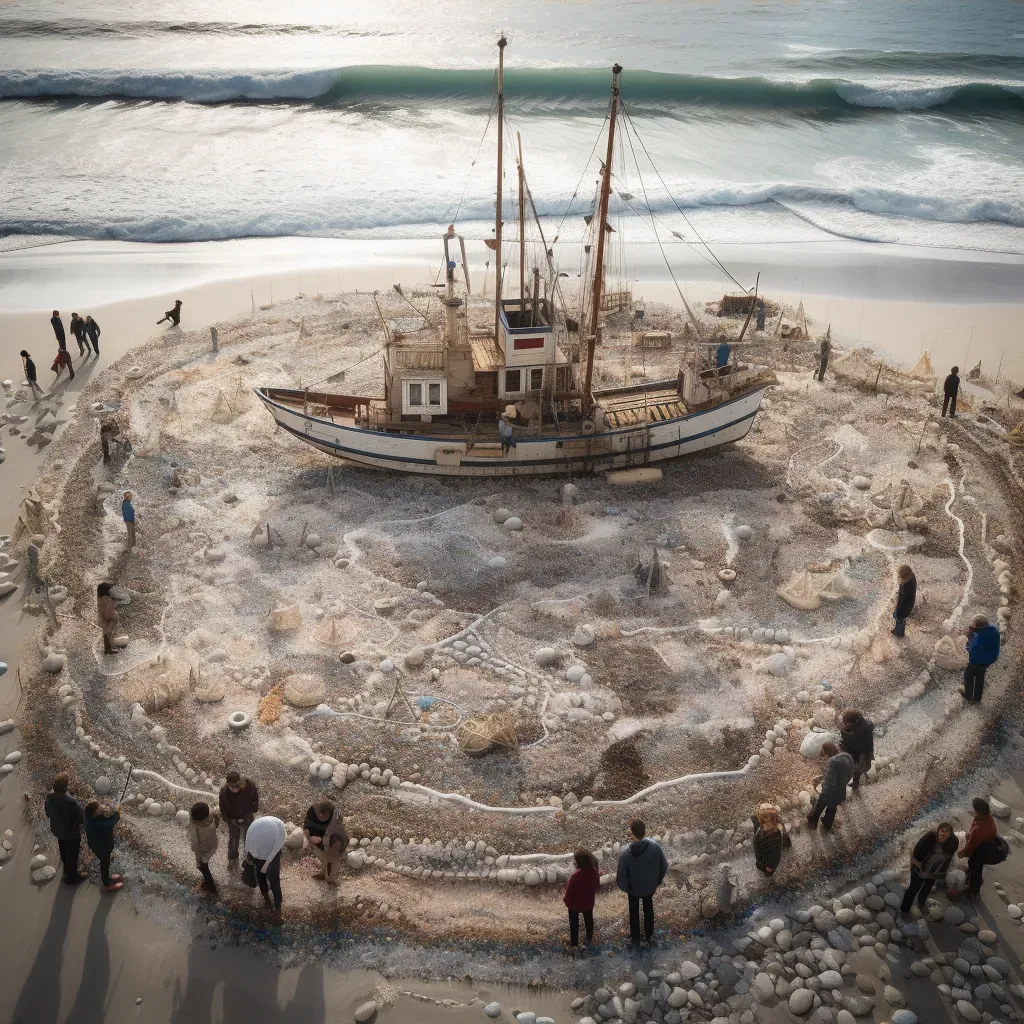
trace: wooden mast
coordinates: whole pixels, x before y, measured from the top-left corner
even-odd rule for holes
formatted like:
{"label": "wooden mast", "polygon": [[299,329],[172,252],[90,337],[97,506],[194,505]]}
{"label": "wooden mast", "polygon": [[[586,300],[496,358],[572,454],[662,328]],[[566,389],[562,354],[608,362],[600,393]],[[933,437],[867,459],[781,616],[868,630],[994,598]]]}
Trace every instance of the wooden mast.
{"label": "wooden mast", "polygon": [[498,41],[499,57],[497,88],[497,138],[498,142],[495,238],[496,276],[495,297],[495,343],[498,343],[499,336],[502,292],[502,241],[503,141],[504,112],[503,79],[504,50],[508,42],[503,34]]}
{"label": "wooden mast", "polygon": [[524,174],[520,133],[517,131],[516,135],[518,154],[518,190],[519,212],[520,258],[520,300],[521,310],[520,326],[524,325],[526,312],[525,273],[525,203]]}
{"label": "wooden mast", "polygon": [[590,328],[587,341],[587,359],[583,392],[585,406],[588,410],[594,405],[592,383],[594,356],[599,333],[599,315],[603,292],[604,258],[607,216],[610,193],[611,171],[619,90],[619,76],[623,70],[620,64],[614,64],[612,71],[612,81],[606,159],[604,163],[598,215],[597,246],[594,281],[592,289],[592,306]]}

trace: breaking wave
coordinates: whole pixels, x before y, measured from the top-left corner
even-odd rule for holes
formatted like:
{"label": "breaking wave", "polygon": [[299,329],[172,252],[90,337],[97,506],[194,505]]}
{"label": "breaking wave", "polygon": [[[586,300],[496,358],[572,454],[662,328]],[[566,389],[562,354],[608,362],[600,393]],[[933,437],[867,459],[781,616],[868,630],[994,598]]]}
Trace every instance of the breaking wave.
{"label": "breaking wave", "polygon": [[[57,70],[0,72],[0,99],[41,99],[61,97],[85,99],[121,99],[224,103],[236,102],[348,104],[447,99],[487,103],[494,92],[492,69],[443,69],[358,65],[313,71],[209,72],[184,73]],[[761,77],[728,78],[627,70],[622,78],[625,102],[641,106],[684,104],[832,113],[868,108],[896,111],[942,109],[957,113],[1024,113],[1024,80],[990,81],[916,79],[873,83],[829,77],[800,82]],[[606,68],[510,70],[505,73],[508,98],[562,110],[575,105],[596,108],[607,100],[608,74]]]}
{"label": "breaking wave", "polygon": [[[135,242],[196,242],[248,237],[363,237],[368,233],[404,237],[431,235],[450,219],[451,211],[446,204],[422,200],[404,205],[383,207],[368,203],[350,206],[327,203],[311,208],[252,207],[213,215],[123,216],[115,222],[80,218],[64,219],[0,217],[0,234],[59,236]],[[672,214],[676,204],[687,211],[778,205],[825,230],[845,237],[845,229],[829,227],[828,208],[939,223],[984,223],[1024,227],[1024,199],[1015,202],[987,200],[961,201],[873,187],[857,188],[847,191],[796,184],[767,183],[757,185],[675,190],[672,200],[666,196],[651,205],[657,214]],[[490,203],[463,204],[460,223],[486,223],[494,212]],[[565,197],[536,202],[540,216],[557,217],[565,212]],[[805,202],[819,211],[812,218],[799,208]]]}

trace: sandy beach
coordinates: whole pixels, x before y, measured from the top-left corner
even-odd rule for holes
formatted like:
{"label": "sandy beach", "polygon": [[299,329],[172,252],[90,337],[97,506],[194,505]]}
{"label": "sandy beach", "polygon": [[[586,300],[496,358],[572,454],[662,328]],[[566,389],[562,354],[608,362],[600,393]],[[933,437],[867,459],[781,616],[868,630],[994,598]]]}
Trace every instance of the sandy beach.
{"label": "sandy beach", "polygon": [[[513,988],[465,978],[453,935],[445,982],[401,981],[405,961],[419,968],[429,961],[403,948],[396,967],[382,943],[331,952],[359,972],[304,962],[302,949],[267,962],[260,951],[226,940],[220,911],[213,907],[168,911],[156,877],[132,898],[109,899],[88,883],[76,892],[56,884],[35,887],[26,881],[33,847],[22,794],[38,804],[44,784],[29,763],[0,783],[0,827],[17,831],[14,854],[0,872],[0,899],[18,934],[4,960],[6,998],[0,1022],[231,1021],[250,1014],[268,1020],[348,1020],[358,1005],[372,998],[396,1021],[415,1015],[427,1021],[480,1020],[482,1005],[492,1000],[568,1022],[571,991]],[[77,406],[80,393],[103,379],[121,386],[136,347],[141,366],[163,371],[155,321],[176,297],[183,300],[182,332],[166,332],[169,373],[173,350],[194,361],[204,330],[215,322],[247,358],[292,360],[282,334],[300,314],[327,316],[315,296],[432,286],[437,272],[437,243],[278,240],[162,246],[74,242],[0,254],[0,375],[20,382],[19,348],[33,351],[45,387],[54,343],[48,319],[51,308],[92,314],[103,328],[100,359],[76,362],[76,379],[57,394],[58,418],[79,429],[95,427]],[[980,360],[987,379],[984,396],[1000,400],[1009,381],[1024,379],[1024,301],[1020,292],[1024,258],[830,242],[819,247],[719,247],[719,253],[742,282],[762,270],[761,293],[794,308],[801,302],[818,329],[829,323],[840,347],[868,347],[907,368],[926,350],[941,376],[954,361],[967,368]],[[64,424],[50,444],[38,451],[5,434],[6,461],[0,467],[0,533],[11,533],[24,491],[57,459],[73,461],[77,445]],[[18,667],[35,672],[39,657],[31,642],[39,623],[8,598],[0,607],[0,656],[10,667],[0,684],[0,719],[19,716],[24,706]],[[640,247],[633,272],[634,299],[679,305],[656,247]],[[703,304],[733,290],[696,255],[679,247],[677,277],[691,302]],[[525,938],[536,923],[543,931],[563,912],[552,890],[547,908],[528,911],[494,896],[487,913],[507,916]],[[307,360],[321,371],[352,362],[373,347],[360,339],[335,353],[330,330],[310,341]],[[607,976],[629,976],[629,957],[616,951],[610,968],[573,966],[573,984],[591,988]],[[955,604],[957,586],[954,549],[933,553],[941,603]],[[430,907],[394,881],[390,897],[429,921]],[[256,409],[243,412],[253,445],[275,443]],[[164,440],[169,458],[189,453],[187,430],[170,426]],[[443,492],[406,502],[394,480],[384,482],[395,503],[441,507]],[[783,390],[794,403],[809,369],[784,377]],[[197,449],[216,448],[216,430],[204,424],[192,440]],[[780,420],[769,434],[774,460],[786,449]],[[684,501],[687,463],[680,463],[673,478]],[[898,804],[898,788],[884,781],[879,792]],[[4,737],[5,751],[21,748],[17,730]],[[355,885],[360,893],[377,891],[365,873]],[[263,327],[279,307],[286,325]],[[483,261],[483,244],[472,243],[469,259]],[[529,979],[528,963],[505,975]],[[374,489],[372,473],[352,481]],[[757,1020],[791,1019],[762,1010]],[[539,957],[551,958],[552,943],[542,942]],[[493,289],[480,272],[473,287]],[[984,568],[980,544],[970,555]],[[622,910],[609,898],[608,916]],[[467,962],[490,955],[476,950]],[[683,916],[688,894],[677,901]],[[518,657],[529,658],[525,639]],[[886,411],[871,410],[881,424]]]}

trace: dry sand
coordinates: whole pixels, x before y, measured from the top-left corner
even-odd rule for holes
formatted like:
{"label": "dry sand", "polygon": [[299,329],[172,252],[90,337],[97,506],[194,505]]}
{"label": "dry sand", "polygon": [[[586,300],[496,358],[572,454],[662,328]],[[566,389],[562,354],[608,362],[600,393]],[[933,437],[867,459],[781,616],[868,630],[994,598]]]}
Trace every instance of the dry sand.
{"label": "dry sand", "polygon": [[[222,1004],[225,1019],[233,1019],[236,1012],[281,1006],[282,1020],[287,1008],[302,1011],[313,1020],[326,1019],[328,1012],[342,1016],[365,997],[374,984],[373,978],[308,967],[282,970],[254,960],[248,952],[221,948],[211,952],[203,942],[193,942],[187,955],[184,946],[190,928],[203,928],[207,914],[201,909],[167,917],[157,910],[158,923],[136,915],[128,898],[102,902],[94,888],[76,894],[69,926],[66,915],[72,902],[68,891],[54,884],[36,889],[25,884],[26,863],[31,851],[28,829],[20,822],[20,793],[27,788],[37,800],[40,780],[31,780],[28,767],[22,766],[0,786],[0,827],[17,827],[16,857],[5,866],[0,877],[0,888],[7,908],[16,907],[23,922],[16,955],[5,962],[5,973],[13,982],[13,992],[22,978],[28,982],[22,989],[26,1002],[16,1003],[18,1013],[24,1012],[24,1019],[43,1019],[104,1020],[126,1019],[137,995],[142,995],[151,1015],[144,1019],[169,1020],[215,1019]],[[132,337],[143,317],[150,317],[153,309],[160,311],[172,293],[150,299],[136,299],[104,309],[91,310],[103,327],[101,369],[128,348],[127,339]],[[250,306],[250,282],[246,281],[205,286],[177,296],[184,298],[195,320],[189,322],[219,320],[245,310]],[[557,911],[557,900],[549,888],[540,900],[527,900],[524,904],[518,895],[511,903],[502,895],[489,910],[496,915],[504,916],[514,931],[520,928],[524,935],[534,934],[542,943],[561,915]],[[35,625],[34,620],[16,618],[15,608],[9,600],[0,610],[0,625],[3,629],[5,657],[13,668],[4,681],[8,685],[0,709],[0,718],[12,714],[18,701],[16,661],[12,645]],[[395,905],[408,906],[408,919],[419,915],[423,924],[431,919],[430,898],[420,900],[418,887],[360,876],[353,903],[359,899],[359,890],[369,889],[375,901],[385,892]],[[22,444],[6,439],[9,459],[0,471],[21,485],[30,482],[39,458]],[[794,428],[791,415],[779,409],[773,428],[765,416],[767,441],[779,448],[773,462],[777,476],[773,486],[779,486],[779,478],[785,475],[788,431]],[[736,493],[718,493],[718,500],[743,502],[761,485],[743,479],[743,456],[724,453],[719,465],[736,474]],[[871,335],[872,342],[907,350],[905,322],[901,317],[907,310],[902,304],[885,304],[882,323],[900,325],[893,336]],[[67,966],[62,973],[63,996],[57,1009],[57,986],[38,984],[39,977],[67,933]],[[805,555],[788,548],[791,538],[778,537],[780,571],[799,567]],[[939,605],[947,608],[955,602],[955,568],[949,577],[950,590],[937,598],[935,612],[929,613],[928,628],[939,629]],[[361,834],[359,814],[364,814],[369,828],[376,813],[386,813],[386,806],[373,797],[364,809],[357,809],[355,834]],[[521,999],[515,992],[496,996],[507,1006],[519,1003],[541,1012],[545,1003],[534,995]],[[14,319],[4,319],[5,335],[24,337],[30,321],[27,314],[20,314]],[[950,557],[949,549],[938,542],[929,565],[938,579],[944,576],[942,561]],[[1007,312],[1011,320],[1019,313],[1019,307],[985,307],[985,313],[994,327]],[[427,513],[435,510],[442,495],[428,493],[411,502]],[[5,523],[11,523],[11,510],[20,496],[13,488],[4,487]],[[763,730],[772,723],[770,711],[751,706],[750,717]],[[616,825],[611,820],[593,831],[592,841],[614,838]],[[155,877],[142,903],[160,907],[160,885]],[[678,910],[681,923],[692,909],[692,899],[681,889]],[[42,316],[43,330],[37,313],[31,326],[38,340],[48,339],[49,326]],[[684,495],[678,488],[684,474],[670,471],[669,482],[676,481],[668,506]],[[362,960],[367,966],[386,965],[380,953],[368,948]],[[616,917],[621,910],[613,897],[602,899],[601,912]],[[576,544],[587,532],[587,523],[570,523],[570,535]],[[980,305],[958,306],[958,313],[975,321],[979,320]],[[422,836],[432,834],[430,817],[406,832]],[[792,390],[791,403],[805,385],[799,377],[786,382],[785,390]],[[294,451],[294,443],[281,449],[282,457],[295,459],[299,466],[306,456]],[[492,899],[481,900],[484,888],[474,888],[464,898],[490,905]],[[408,962],[437,974],[437,964],[411,957]],[[672,644],[661,646],[661,657],[670,663],[674,655]],[[252,417],[251,428],[258,434],[262,431],[261,411]],[[155,958],[159,963],[160,984],[154,986],[151,967]],[[863,403],[847,402],[851,414],[856,408],[855,422],[863,413]],[[516,652],[519,659],[528,659],[533,643],[529,642]],[[376,285],[381,288],[390,287],[390,271],[378,277]],[[798,762],[776,758],[789,771],[800,771]],[[884,692],[867,687],[865,693],[884,703]],[[892,802],[884,785],[875,798],[881,803]],[[360,478],[362,485],[376,490],[379,478]],[[456,1000],[469,1000],[471,989],[459,987]],[[928,305],[917,307],[921,319],[933,315]],[[833,421],[848,412],[830,408],[826,410]],[[507,843],[512,835],[501,828],[493,834]],[[9,750],[19,741],[16,733],[4,738]],[[614,501],[612,496],[594,492],[598,503]],[[680,810],[667,805],[661,813],[672,818]],[[549,1005],[562,1009],[556,1020],[565,1016],[564,1000]],[[83,373],[75,382],[76,386],[86,385],[89,376]],[[539,589],[563,596],[561,592],[547,584]],[[421,1012],[420,1006],[428,1009],[434,1005],[422,1003],[406,1012]],[[983,566],[985,557],[979,548],[973,555]],[[218,925],[210,934],[222,939],[224,932]],[[105,978],[110,979],[109,994],[103,997]],[[716,559],[726,554],[709,547],[709,551]],[[456,604],[457,593],[441,594]],[[302,994],[308,990],[313,1001],[307,1005]],[[942,309],[935,315],[949,319],[950,312]],[[220,992],[215,979],[227,977]],[[953,539],[943,533],[940,538],[947,546]],[[251,984],[254,974],[267,984]],[[401,587],[410,584],[401,578],[393,580]],[[716,756],[709,748],[701,760]],[[710,806],[703,807],[703,815],[714,814]],[[818,460],[811,460],[806,469],[813,470]],[[485,923],[481,933],[487,934],[492,927]],[[699,548],[702,542],[696,538],[690,545]],[[934,509],[937,520],[941,520],[938,504]],[[279,276],[274,276],[276,300]],[[71,395],[62,410],[69,411]],[[908,352],[907,361],[913,363],[913,352]],[[672,565],[677,574],[685,567]],[[301,282],[294,280],[293,287],[297,291]],[[391,489],[393,482],[388,480],[383,486]],[[508,642],[508,635],[503,635],[500,642]],[[479,1009],[470,1012],[479,1018]],[[269,310],[262,317],[274,316]],[[61,446],[70,449],[66,440]],[[712,545],[710,537],[703,543]],[[875,417],[880,424],[884,417]]]}

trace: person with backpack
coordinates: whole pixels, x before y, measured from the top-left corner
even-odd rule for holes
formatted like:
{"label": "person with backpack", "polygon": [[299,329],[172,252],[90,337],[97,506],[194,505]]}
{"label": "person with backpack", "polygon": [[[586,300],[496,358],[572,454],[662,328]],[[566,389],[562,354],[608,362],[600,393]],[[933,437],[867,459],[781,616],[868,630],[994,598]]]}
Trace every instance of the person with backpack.
{"label": "person with backpack", "polygon": [[987,668],[998,660],[1000,649],[1000,634],[998,628],[991,626],[986,616],[977,614],[968,630],[966,648],[969,663],[964,672],[964,685],[959,692],[968,703],[980,703],[982,696]]}
{"label": "person with backpack", "polygon": [[751,818],[754,826],[753,843],[756,868],[770,878],[774,875],[781,861],[783,850],[792,844],[781,820],[780,808],[772,804],[764,803],[758,806],[756,815]]}
{"label": "person with backpack", "polygon": [[852,756],[854,764],[851,786],[855,792],[859,789],[861,776],[870,769],[873,761],[874,723],[857,710],[846,709],[837,717],[841,732],[841,749]]}
{"label": "person with backpack", "polygon": [[959,855],[961,860],[966,860],[968,864],[968,895],[972,897],[979,895],[983,878],[983,866],[1002,863],[1008,855],[1009,849],[1004,839],[998,835],[995,820],[992,815],[989,803],[981,798],[973,798],[972,803],[974,818],[966,837],[965,845]]}
{"label": "person with backpack", "polygon": [[907,565],[900,565],[897,571],[897,576],[899,583],[895,608],[893,613],[894,627],[891,632],[898,638],[905,637],[906,620],[914,610],[916,602],[917,581],[913,570]]}
{"label": "person with backpack", "polygon": [[944,821],[935,829],[925,833],[915,845],[911,858],[910,879],[902,900],[901,911],[904,915],[911,911],[915,896],[920,910],[925,911],[927,898],[938,879],[945,875],[959,846],[959,842],[950,824]]}
{"label": "person with backpack", "polygon": [[819,818],[822,818],[822,828],[827,832],[831,830],[838,806],[845,801],[847,794],[847,787],[853,776],[855,768],[854,759],[850,753],[841,750],[833,743],[827,742],[822,745],[821,756],[827,758],[827,762],[819,796],[812,810],[807,816],[808,825],[813,829],[817,829]]}
{"label": "person with backpack", "polygon": [[653,944],[654,924],[653,895],[665,878],[668,868],[667,860],[661,847],[656,843],[645,838],[646,827],[643,821],[636,819],[630,823],[628,834],[631,842],[623,848],[618,861],[617,882],[619,889],[627,894],[628,900],[631,941],[634,946],[641,942],[640,909],[642,903],[644,922],[644,936],[648,944]]}
{"label": "person with backpack", "polygon": [[579,919],[582,914],[585,929],[586,943],[588,947],[593,944],[594,928],[593,913],[596,895],[600,887],[600,873],[596,859],[589,850],[582,848],[576,850],[573,856],[576,869],[570,877],[562,900],[568,910],[570,938],[569,943],[570,947],[575,948],[579,946]]}

